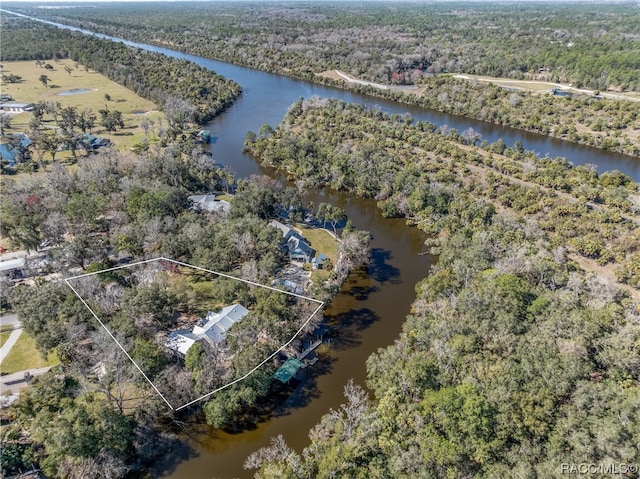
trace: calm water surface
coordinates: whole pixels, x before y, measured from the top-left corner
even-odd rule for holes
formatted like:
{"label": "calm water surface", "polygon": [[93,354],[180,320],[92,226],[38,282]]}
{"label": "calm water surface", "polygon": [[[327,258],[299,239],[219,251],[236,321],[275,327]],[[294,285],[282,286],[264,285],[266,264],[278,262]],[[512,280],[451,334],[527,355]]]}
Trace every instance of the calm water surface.
{"label": "calm water surface", "polygon": [[[366,378],[365,360],[373,351],[393,343],[415,297],[414,285],[426,276],[434,258],[424,254],[424,234],[416,229],[407,227],[403,220],[381,218],[374,201],[353,198],[336,192],[309,190],[306,195],[315,202],[330,202],[344,208],[356,227],[372,232],[372,262],[365,273],[354,274],[326,311],[326,317],[335,334],[326,361],[315,364],[313,375],[299,386],[275,412],[272,418],[257,425],[255,429],[236,434],[230,434],[207,427],[204,422],[195,420],[184,436],[184,447],[157,464],[153,476],[174,479],[201,479],[252,477],[251,471],[244,471],[242,464],[247,456],[262,446],[268,445],[271,437],[282,434],[290,445],[299,451],[309,443],[308,432],[330,408],[337,408],[343,401],[342,390],[350,377],[363,386]],[[470,127],[491,143],[501,137],[508,146],[520,140],[528,150],[553,157],[563,156],[575,164],[595,164],[599,171],[617,169],[638,181],[640,177],[640,163],[637,159],[520,131],[378,99],[338,89],[318,85],[153,46],[97,35],[141,48],[193,61],[239,83],[245,93],[229,110],[209,124],[215,142],[211,147],[214,159],[218,164],[230,166],[241,178],[256,174],[275,174],[259,167],[251,157],[240,152],[247,131],[258,131],[263,124],[275,125],[281,120],[290,105],[300,97],[331,97],[367,105],[391,113],[409,113],[417,120],[426,120],[438,125],[447,125],[461,132]]]}

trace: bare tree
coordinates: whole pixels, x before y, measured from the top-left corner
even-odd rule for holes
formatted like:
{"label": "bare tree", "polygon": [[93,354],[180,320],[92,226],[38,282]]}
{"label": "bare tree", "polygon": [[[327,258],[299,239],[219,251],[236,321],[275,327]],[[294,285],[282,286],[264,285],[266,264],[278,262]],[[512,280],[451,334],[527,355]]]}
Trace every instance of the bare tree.
{"label": "bare tree", "polygon": [[370,404],[370,401],[366,392],[359,386],[354,383],[350,378],[344,389],[344,395],[348,401],[346,404],[342,404],[338,410],[331,409],[329,414],[331,418],[341,425],[343,441],[351,438],[356,428],[364,417]]}
{"label": "bare tree", "polygon": [[301,472],[301,464],[300,457],[292,448],[288,446],[282,435],[276,437],[271,439],[271,446],[264,447],[253,453],[245,460],[244,469],[257,469],[268,463],[286,461],[291,468],[296,472]]}

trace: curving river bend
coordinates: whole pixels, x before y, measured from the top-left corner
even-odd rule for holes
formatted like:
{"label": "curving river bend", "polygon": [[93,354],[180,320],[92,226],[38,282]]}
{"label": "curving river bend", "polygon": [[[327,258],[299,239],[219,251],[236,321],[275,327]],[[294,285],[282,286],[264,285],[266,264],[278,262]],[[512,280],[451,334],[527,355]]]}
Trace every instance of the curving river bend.
{"label": "curving river bend", "polygon": [[[309,190],[306,195],[317,204],[323,200],[344,208],[355,227],[372,232],[372,261],[365,273],[354,274],[326,311],[327,320],[333,324],[335,333],[327,360],[316,364],[312,376],[300,385],[269,419],[258,424],[255,429],[232,435],[207,427],[203,421],[195,421],[185,430],[183,447],[156,464],[153,476],[174,479],[206,479],[252,477],[251,471],[245,471],[242,466],[246,456],[268,443],[271,437],[282,434],[291,446],[299,451],[308,444],[308,432],[330,408],[337,408],[343,400],[342,391],[349,377],[363,385],[366,377],[365,362],[368,356],[379,348],[391,344],[398,335],[415,295],[414,285],[426,276],[434,258],[423,253],[425,235],[417,229],[408,227],[403,220],[382,218],[373,200],[362,200],[332,191]],[[575,164],[594,164],[601,171],[617,169],[638,181],[640,177],[640,162],[634,158],[525,132],[378,99],[334,88],[323,86],[158,47],[101,35],[96,36],[191,61],[240,83],[245,93],[231,108],[208,125],[215,140],[211,148],[215,162],[232,168],[241,177],[257,174],[275,174],[258,166],[252,158],[240,151],[248,130],[258,131],[263,124],[275,125],[282,119],[288,108],[299,97],[332,97],[377,108],[390,113],[409,113],[417,120],[426,120],[438,125],[447,125],[460,131],[471,127],[490,143],[501,137],[508,146],[520,140],[526,149],[552,157],[564,157]],[[55,26],[94,34],[77,28],[44,21]]]}

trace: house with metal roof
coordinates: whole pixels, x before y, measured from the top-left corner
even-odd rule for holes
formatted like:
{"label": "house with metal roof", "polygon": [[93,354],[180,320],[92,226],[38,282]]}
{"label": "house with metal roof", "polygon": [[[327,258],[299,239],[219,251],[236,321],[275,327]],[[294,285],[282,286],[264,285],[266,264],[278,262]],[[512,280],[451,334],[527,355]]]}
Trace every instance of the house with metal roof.
{"label": "house with metal roof", "polygon": [[191,331],[187,330],[179,330],[171,332],[166,344],[168,348],[185,355],[195,342],[205,340],[213,346],[219,346],[226,338],[228,332],[233,325],[241,321],[249,312],[245,307],[240,304],[234,304],[221,309],[219,312],[210,312],[203,318],[198,323]]}
{"label": "house with metal roof", "polygon": [[282,232],[284,245],[285,245],[289,254],[290,260],[304,262],[311,262],[315,255],[315,251],[304,237],[288,226],[276,220],[273,220],[268,224],[278,229]]}
{"label": "house with metal roof", "polygon": [[203,195],[193,195],[188,197],[188,199],[191,203],[193,209],[197,209],[210,212],[218,211],[226,213],[230,211],[231,206],[229,202],[222,200],[217,200],[214,194],[207,194]]}
{"label": "house with metal roof", "polygon": [[299,360],[295,358],[289,358],[276,372],[273,376],[273,378],[278,380],[284,384],[288,383],[292,379],[296,378],[296,376],[299,370],[304,367],[303,363]]}
{"label": "house with metal roof", "polygon": [[34,103],[26,103],[11,101],[7,101],[0,103],[0,110],[9,113],[20,113],[34,110]]}
{"label": "house with metal roof", "polygon": [[5,162],[10,167],[15,167],[21,157],[29,156],[28,147],[32,142],[30,138],[23,134],[13,134],[14,141],[9,143],[0,143],[0,159]]}

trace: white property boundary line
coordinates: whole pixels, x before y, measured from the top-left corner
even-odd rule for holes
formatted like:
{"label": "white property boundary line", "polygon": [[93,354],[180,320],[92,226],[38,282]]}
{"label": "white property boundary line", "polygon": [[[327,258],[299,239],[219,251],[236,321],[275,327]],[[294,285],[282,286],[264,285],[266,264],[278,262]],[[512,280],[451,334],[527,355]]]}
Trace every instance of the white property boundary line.
{"label": "white property boundary line", "polygon": [[[74,276],[64,279],[65,282],[131,362],[168,406],[171,410],[176,411],[186,408],[200,401],[245,379],[274,357],[290,344],[324,305],[322,301],[312,298],[258,283],[211,270],[163,257],[159,257],[152,259],[144,260],[129,264],[114,267],[94,272]],[[70,283],[70,281],[103,273],[149,263],[158,261],[167,261],[178,265],[187,267],[224,277],[289,295],[314,302],[319,305],[287,342],[243,376],[198,398],[178,407],[173,407],[121,344],[79,293]]]}

